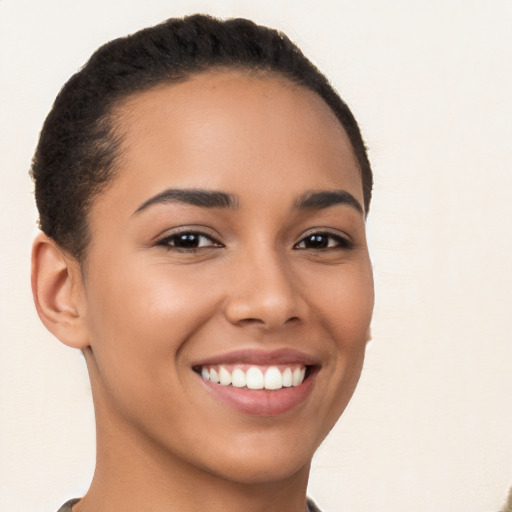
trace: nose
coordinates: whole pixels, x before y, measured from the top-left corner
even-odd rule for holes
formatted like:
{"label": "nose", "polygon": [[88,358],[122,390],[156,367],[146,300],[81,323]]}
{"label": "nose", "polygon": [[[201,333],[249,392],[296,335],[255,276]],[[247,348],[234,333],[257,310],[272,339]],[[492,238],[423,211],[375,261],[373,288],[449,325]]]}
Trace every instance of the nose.
{"label": "nose", "polygon": [[266,330],[276,329],[287,324],[296,323],[304,320],[307,313],[307,303],[302,299],[299,280],[286,263],[285,258],[275,254],[253,254],[243,261],[238,261],[236,265],[237,269],[232,275],[229,285],[229,293],[225,308],[225,315],[230,322],[237,325],[254,325]]}

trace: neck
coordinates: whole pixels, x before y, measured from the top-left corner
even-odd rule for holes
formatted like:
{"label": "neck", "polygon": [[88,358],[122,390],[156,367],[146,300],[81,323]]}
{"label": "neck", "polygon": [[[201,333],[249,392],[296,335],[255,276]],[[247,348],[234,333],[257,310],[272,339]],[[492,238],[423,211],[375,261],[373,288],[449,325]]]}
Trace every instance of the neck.
{"label": "neck", "polygon": [[306,494],[310,462],[297,470],[294,474],[268,481],[263,477],[241,481],[225,477],[222,473],[199,467],[169,452],[162,446],[132,426],[128,426],[96,399],[95,404],[97,431],[97,456],[96,469],[89,491],[73,508],[73,512],[138,512],[142,510],[153,512],[194,512],[207,510],[213,512],[304,512],[306,508]]}

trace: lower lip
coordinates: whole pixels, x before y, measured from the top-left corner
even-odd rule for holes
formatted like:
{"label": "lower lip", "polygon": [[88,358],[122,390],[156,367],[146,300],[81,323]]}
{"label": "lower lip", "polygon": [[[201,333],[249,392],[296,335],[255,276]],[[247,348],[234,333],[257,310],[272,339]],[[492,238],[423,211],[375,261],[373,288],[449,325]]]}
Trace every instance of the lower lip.
{"label": "lower lip", "polygon": [[223,385],[214,383],[203,379],[199,377],[207,388],[222,402],[232,408],[244,413],[256,416],[273,416],[285,413],[293,409],[305,401],[312,389],[315,375],[311,375],[298,386],[286,388],[282,388],[278,390],[251,390],[247,388],[239,388],[229,385]]}

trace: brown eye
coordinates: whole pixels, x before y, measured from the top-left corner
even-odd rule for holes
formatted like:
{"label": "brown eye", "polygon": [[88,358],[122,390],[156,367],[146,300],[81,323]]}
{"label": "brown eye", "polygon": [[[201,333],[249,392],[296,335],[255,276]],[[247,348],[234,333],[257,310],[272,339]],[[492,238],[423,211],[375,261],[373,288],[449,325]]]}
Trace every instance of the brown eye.
{"label": "brown eye", "polygon": [[304,238],[297,244],[295,246],[296,249],[322,250],[335,249],[349,249],[353,247],[353,243],[349,240],[341,236],[325,232],[318,232],[310,234]]}
{"label": "brown eye", "polygon": [[222,245],[211,237],[203,233],[195,232],[183,232],[181,233],[171,235],[159,241],[157,245],[165,246],[170,249],[173,248],[185,250],[192,250],[213,247],[221,247]]}

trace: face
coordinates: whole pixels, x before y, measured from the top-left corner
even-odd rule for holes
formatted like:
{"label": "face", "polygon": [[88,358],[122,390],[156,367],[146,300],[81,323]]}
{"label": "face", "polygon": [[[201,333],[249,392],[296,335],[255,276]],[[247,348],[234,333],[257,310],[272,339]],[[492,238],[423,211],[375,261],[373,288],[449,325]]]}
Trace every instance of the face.
{"label": "face", "polygon": [[115,437],[154,447],[166,460],[235,482],[258,482],[282,479],[308,468],[312,455],[345,408],[355,388],[362,365],[373,304],[373,281],[366,241],[360,173],[346,134],[326,104],[314,93],[280,79],[230,72],[202,74],[178,85],[158,87],[129,99],[119,110],[119,129],[123,139],[117,175],[110,186],[94,202],[90,214],[91,239],[83,279],[85,322],[90,346],[87,355],[100,432],[115,433]]}

